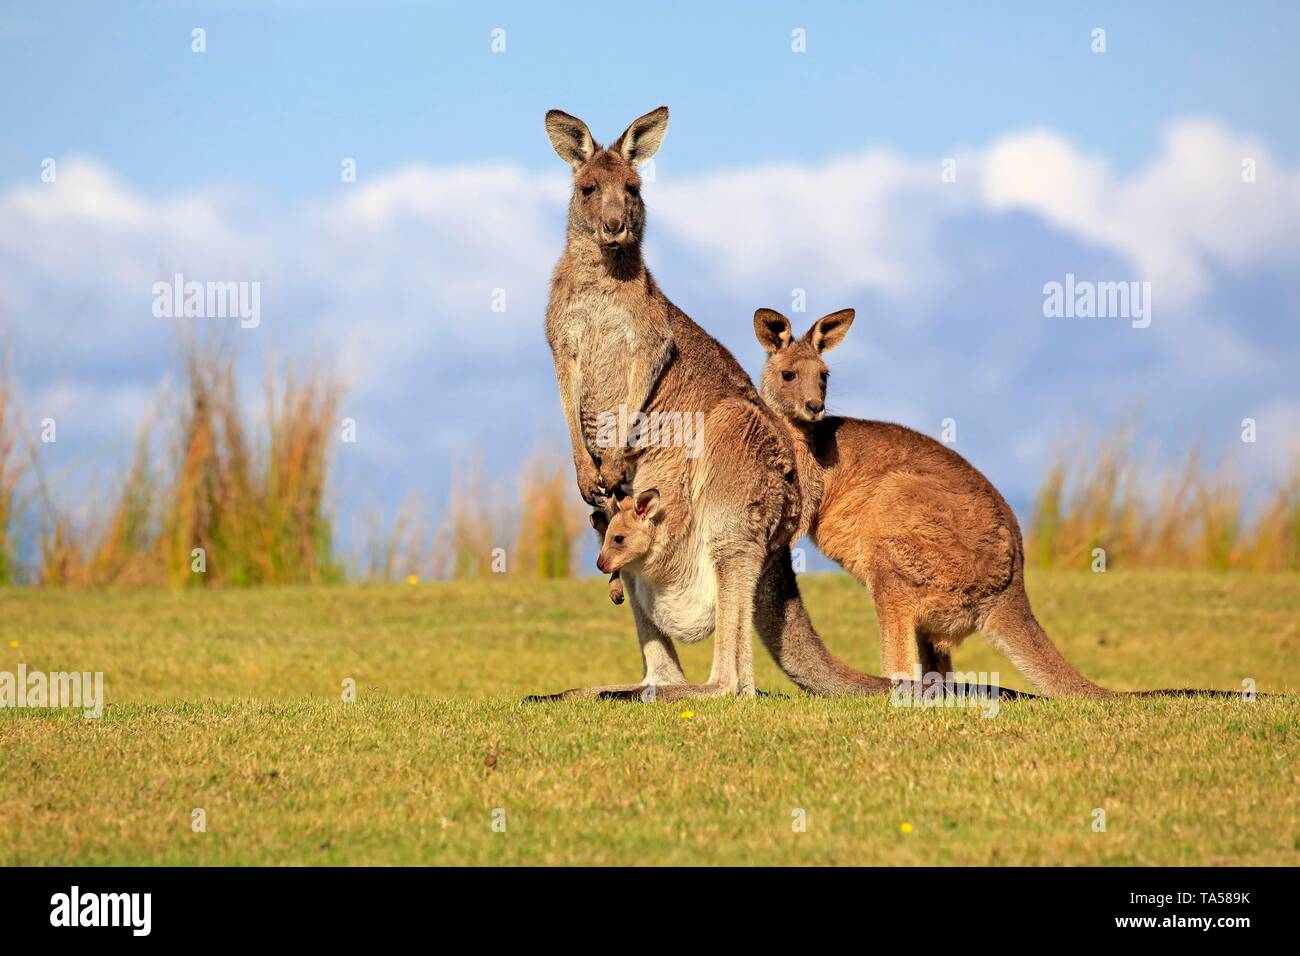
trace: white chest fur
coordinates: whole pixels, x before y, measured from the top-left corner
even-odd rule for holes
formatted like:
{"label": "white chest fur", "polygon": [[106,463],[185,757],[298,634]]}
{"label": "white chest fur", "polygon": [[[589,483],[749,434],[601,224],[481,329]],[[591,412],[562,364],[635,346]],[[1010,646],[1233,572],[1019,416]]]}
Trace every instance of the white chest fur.
{"label": "white chest fur", "polygon": [[562,323],[567,351],[580,360],[592,358],[609,349],[617,350],[638,343],[641,338],[630,310],[609,295],[593,292],[573,297],[564,309]]}
{"label": "white chest fur", "polygon": [[655,581],[639,575],[634,598],[660,630],[672,638],[685,643],[694,643],[704,640],[714,631],[716,620],[717,585],[715,573],[711,563],[701,551],[698,560],[691,565],[689,572],[670,581]]}

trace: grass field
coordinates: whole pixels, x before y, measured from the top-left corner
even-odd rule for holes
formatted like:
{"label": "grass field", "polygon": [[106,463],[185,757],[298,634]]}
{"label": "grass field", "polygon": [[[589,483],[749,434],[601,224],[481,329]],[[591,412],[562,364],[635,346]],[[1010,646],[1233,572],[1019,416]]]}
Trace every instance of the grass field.
{"label": "grass field", "polygon": [[[1198,686],[1238,689],[1244,677],[1285,696],[1255,701],[1014,702],[987,720],[975,710],[897,708],[884,699],[824,700],[802,697],[758,649],[760,686],[779,696],[681,705],[603,703],[522,705],[524,694],[636,678],[639,664],[630,612],[607,603],[603,581],[490,581],[420,585],[189,592],[0,590],[0,671],[103,670],[108,708],[98,721],[62,710],[0,709],[0,864],[812,864],[1300,864],[1300,576],[1114,572],[1035,574],[1029,585],[1040,618],[1069,658],[1093,678],[1115,688]],[[834,651],[862,668],[879,669],[875,624],[866,592],[844,576],[818,575],[803,579],[810,613]],[[960,670],[999,671],[1003,685],[1026,687],[1020,676],[979,637],[955,655]],[[684,652],[688,675],[705,676],[712,642]],[[340,700],[345,677],[356,680],[356,703]],[[204,810],[205,832],[190,827],[194,808]],[[1098,808],[1105,811],[1105,832],[1093,830]]]}

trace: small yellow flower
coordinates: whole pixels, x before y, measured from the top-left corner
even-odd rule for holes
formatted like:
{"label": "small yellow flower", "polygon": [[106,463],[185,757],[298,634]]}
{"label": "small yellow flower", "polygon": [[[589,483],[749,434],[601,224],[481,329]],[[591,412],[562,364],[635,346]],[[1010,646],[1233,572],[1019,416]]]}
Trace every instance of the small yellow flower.
{"label": "small yellow flower", "polygon": [[912,826],[910,822],[902,822],[900,826],[901,833],[907,834],[912,832]]}
{"label": "small yellow flower", "polygon": [[11,640],[9,643],[10,648],[17,649],[19,646],[19,642],[16,640]]}
{"label": "small yellow flower", "polygon": [[415,585],[419,583],[419,579],[417,575],[411,573],[406,579],[406,583],[409,585]]}
{"label": "small yellow flower", "polygon": [[680,717],[683,719],[692,719],[695,715],[694,710],[685,710],[681,712]]}

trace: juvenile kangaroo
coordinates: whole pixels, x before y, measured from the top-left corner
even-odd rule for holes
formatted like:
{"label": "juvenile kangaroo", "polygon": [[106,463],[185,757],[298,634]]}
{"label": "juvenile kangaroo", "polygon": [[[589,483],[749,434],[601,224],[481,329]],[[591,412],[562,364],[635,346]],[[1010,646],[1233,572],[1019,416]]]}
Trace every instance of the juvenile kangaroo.
{"label": "juvenile kangaroo", "polygon": [[663,516],[657,489],[643,491],[634,498],[629,495],[621,501],[612,519],[607,522],[600,552],[597,559],[597,568],[603,572],[615,576],[632,564],[642,576],[652,579],[655,561],[662,558],[662,548],[655,550],[658,539],[658,526]]}
{"label": "juvenile kangaroo", "polygon": [[753,319],[757,339],[768,354],[761,381],[762,398],[785,419],[795,444],[804,508],[799,533],[810,532],[819,549],[870,589],[879,619],[884,676],[911,680],[925,673],[951,673],[951,649],[976,630],[982,630],[1039,690],[1052,696],[1110,696],[1112,692],[1088,680],[1065,660],[1034,618],[1024,586],[1022,537],[1014,513],[992,484],[960,455],[936,440],[896,424],[824,416],[828,371],[821,355],[841,343],[853,322],[854,310],[844,310],[822,317],[797,341],[786,316],[760,308]]}
{"label": "juvenile kangaroo", "polygon": [[[599,147],[582,121],[554,109],[546,115],[546,131],[555,150],[574,170],[565,248],[553,275],[545,325],[572,445],[579,490],[588,502],[608,506],[608,493],[631,480],[633,494],[657,488],[664,517],[656,531],[665,553],[654,580],[628,569],[620,575],[630,599],[644,664],[642,683],[573,689],[543,699],[607,696],[636,698],[652,683],[658,699],[754,694],[751,624],[783,671],[802,689],[821,694],[888,693],[891,682],[853,670],[832,657],[813,630],[799,596],[788,549],[801,519],[792,438],[729,352],[665,298],[641,258],[646,215],[636,165],[652,156],[664,138],[669,112],[662,107],[634,121],[608,149]],[[701,414],[705,437],[694,457],[666,443],[644,442],[637,447],[599,442],[601,413],[615,413],[622,404],[631,412]],[[688,684],[671,639],[697,640],[715,633],[713,667],[705,684]]]}
{"label": "juvenile kangaroo", "polygon": [[[690,601],[693,591],[699,591],[698,577],[673,559],[674,542],[680,541],[680,527],[674,528],[669,521],[657,489],[650,488],[625,497],[615,506],[613,515],[604,522],[606,527],[597,561],[598,570],[611,575],[611,585],[625,572],[635,574],[643,593],[652,595],[656,604],[671,605],[678,594]],[[673,636],[687,644],[706,639],[712,628],[705,622],[679,621]]]}

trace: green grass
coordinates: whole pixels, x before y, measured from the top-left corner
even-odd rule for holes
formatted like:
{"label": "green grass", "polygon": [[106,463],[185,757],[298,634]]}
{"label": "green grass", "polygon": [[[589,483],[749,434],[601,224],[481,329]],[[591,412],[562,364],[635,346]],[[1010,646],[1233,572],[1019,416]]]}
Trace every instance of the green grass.
{"label": "green grass", "polygon": [[[895,708],[886,699],[822,700],[800,696],[757,648],[760,686],[783,696],[692,705],[602,703],[521,705],[524,694],[636,678],[639,662],[629,610],[608,605],[603,581],[486,581],[431,585],[171,593],[0,590],[0,670],[103,670],[109,707],[99,721],[65,711],[0,710],[0,864],[552,863],[613,864],[1300,864],[1297,821],[1300,654],[1300,576],[1197,573],[1038,573],[1029,584],[1040,618],[1069,658],[1087,674],[1112,687],[1203,686],[1237,689],[1245,676],[1284,696],[1252,702],[1182,700],[1006,703],[992,720],[970,710]],[[803,584],[811,615],[835,651],[862,668],[879,669],[875,622],[865,591],[843,576],[809,576]],[[999,671],[1004,685],[1025,687],[1018,673],[978,637],[955,654],[959,669]],[[684,652],[688,674],[705,676],[712,642]],[[357,703],[340,701],[342,680],[357,683]],[[191,831],[193,808],[205,809],[207,832]],[[493,832],[493,809],[505,809],[506,832]],[[1105,809],[1106,832],[1093,832],[1093,809]],[[806,832],[792,832],[794,809],[806,812]]]}

